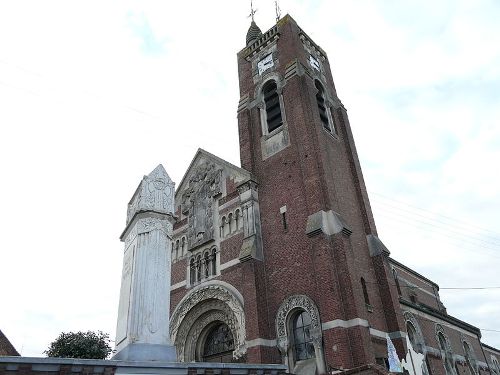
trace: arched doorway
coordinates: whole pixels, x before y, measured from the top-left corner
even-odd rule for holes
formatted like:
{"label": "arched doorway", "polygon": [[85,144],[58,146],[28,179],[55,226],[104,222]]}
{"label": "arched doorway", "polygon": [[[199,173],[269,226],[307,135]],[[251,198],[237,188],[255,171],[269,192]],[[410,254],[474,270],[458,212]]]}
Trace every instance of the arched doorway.
{"label": "arched doorway", "polygon": [[228,363],[233,361],[234,339],[231,330],[228,325],[222,322],[218,322],[211,327],[210,328],[203,343],[202,360],[204,362],[219,362]]}
{"label": "arched doorway", "polygon": [[[245,318],[243,308],[243,300],[238,291],[228,284],[220,281],[209,281],[196,287],[181,300],[172,314],[171,322],[171,340],[175,344],[179,361],[185,362],[200,361],[221,361],[225,362],[240,361],[246,352],[245,329]],[[208,345],[205,351],[205,345],[209,341],[214,345]],[[217,348],[220,343],[224,344]]]}

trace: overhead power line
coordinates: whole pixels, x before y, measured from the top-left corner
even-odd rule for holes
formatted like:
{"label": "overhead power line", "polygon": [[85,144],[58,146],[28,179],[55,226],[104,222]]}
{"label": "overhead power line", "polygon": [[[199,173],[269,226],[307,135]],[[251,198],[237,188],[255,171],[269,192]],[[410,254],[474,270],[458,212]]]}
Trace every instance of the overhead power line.
{"label": "overhead power line", "polygon": [[[426,212],[444,219],[450,221],[454,222],[458,225],[463,227],[464,226],[467,228],[473,227],[482,231],[491,233],[495,237],[500,238],[500,233],[474,224],[470,223],[433,211],[412,205],[386,196],[377,192],[369,191],[369,193],[378,196],[382,198],[417,210]],[[443,222],[444,224],[453,225],[452,223]]]}
{"label": "overhead power line", "polygon": [[500,289],[500,286],[475,286],[473,287],[467,287],[459,288],[461,287],[453,288],[443,288],[439,287],[439,290],[444,290],[442,289],[451,290],[474,290],[493,289]]}

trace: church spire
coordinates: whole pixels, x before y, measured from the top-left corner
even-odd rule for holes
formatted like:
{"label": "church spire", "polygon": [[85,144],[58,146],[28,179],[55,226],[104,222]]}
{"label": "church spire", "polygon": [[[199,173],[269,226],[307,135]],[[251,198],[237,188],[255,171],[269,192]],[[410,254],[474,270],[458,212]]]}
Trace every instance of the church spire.
{"label": "church spire", "polygon": [[251,17],[251,24],[247,32],[246,39],[246,45],[248,46],[258,39],[262,34],[261,30],[257,25],[254,20],[254,16],[257,10],[253,8],[253,1],[251,0],[251,11],[249,17]]}

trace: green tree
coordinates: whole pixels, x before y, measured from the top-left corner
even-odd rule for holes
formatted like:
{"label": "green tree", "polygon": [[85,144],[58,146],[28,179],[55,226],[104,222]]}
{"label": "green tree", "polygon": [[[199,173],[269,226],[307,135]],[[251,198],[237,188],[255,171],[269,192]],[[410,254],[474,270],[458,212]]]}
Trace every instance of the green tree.
{"label": "green tree", "polygon": [[44,353],[49,357],[71,358],[94,359],[104,359],[112,352],[109,342],[109,335],[101,331],[95,332],[91,331],[83,332],[76,332],[62,333],[50,344],[48,349]]}

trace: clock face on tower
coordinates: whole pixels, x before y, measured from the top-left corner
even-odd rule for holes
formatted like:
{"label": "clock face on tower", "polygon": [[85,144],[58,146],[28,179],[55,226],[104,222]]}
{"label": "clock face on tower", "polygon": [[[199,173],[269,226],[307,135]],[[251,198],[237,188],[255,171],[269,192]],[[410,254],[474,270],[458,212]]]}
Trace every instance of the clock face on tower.
{"label": "clock face on tower", "polygon": [[270,53],[261,60],[259,61],[257,65],[258,67],[259,75],[262,75],[265,71],[274,66],[274,62],[272,56],[272,54]]}
{"label": "clock face on tower", "polygon": [[309,60],[310,64],[312,67],[313,68],[319,71],[320,71],[320,66],[319,62],[316,58],[311,55]]}

